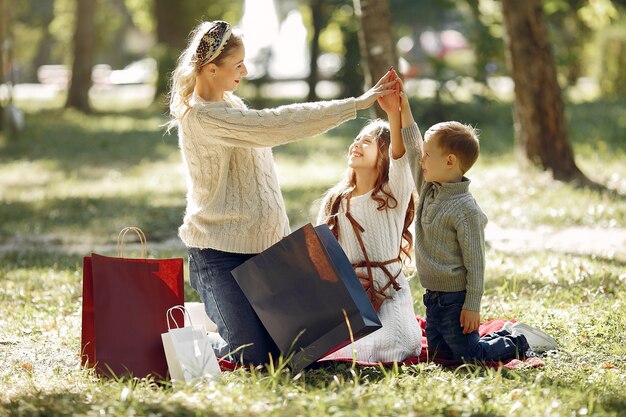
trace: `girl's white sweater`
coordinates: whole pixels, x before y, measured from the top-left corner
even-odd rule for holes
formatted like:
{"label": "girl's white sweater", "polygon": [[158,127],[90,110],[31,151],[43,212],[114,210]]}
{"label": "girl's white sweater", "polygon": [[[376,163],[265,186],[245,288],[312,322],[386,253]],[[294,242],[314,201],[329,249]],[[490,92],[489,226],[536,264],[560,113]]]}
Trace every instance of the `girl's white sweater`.
{"label": "girl's white sweater", "polygon": [[[325,359],[351,359],[355,350],[357,360],[371,362],[398,362],[412,356],[418,356],[421,352],[421,329],[416,319],[411,291],[407,279],[401,271],[402,264],[398,262],[388,266],[389,271],[395,276],[400,271],[397,281],[401,288],[398,292],[390,286],[386,292],[394,298],[384,302],[378,314],[382,324],[382,328],[325,357]],[[395,161],[390,154],[390,167],[388,189],[398,202],[395,208],[388,208],[381,211],[377,209],[378,203],[371,198],[371,192],[351,199],[350,208],[352,215],[365,230],[361,235],[370,261],[383,262],[398,257],[400,248],[405,217],[410,198],[414,189],[414,184],[408,162],[407,154]],[[343,200],[337,216],[339,231],[339,242],[352,264],[365,260],[352,226],[345,214],[346,200]],[[379,288],[385,286],[389,279],[380,268],[373,268],[375,285]],[[323,213],[319,213],[318,222],[323,221]],[[358,271],[366,273],[366,267]],[[326,204],[322,203],[322,211]]]}

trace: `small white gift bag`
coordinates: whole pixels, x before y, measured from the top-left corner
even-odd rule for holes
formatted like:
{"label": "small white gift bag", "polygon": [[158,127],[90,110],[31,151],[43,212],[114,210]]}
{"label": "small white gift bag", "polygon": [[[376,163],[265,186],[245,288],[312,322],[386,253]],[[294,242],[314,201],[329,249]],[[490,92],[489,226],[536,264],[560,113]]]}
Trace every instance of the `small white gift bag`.
{"label": "small white gift bag", "polygon": [[185,326],[190,326],[192,321],[197,326],[203,326],[207,332],[217,332],[217,325],[212,321],[210,319],[205,312],[204,303],[200,302],[184,302],[185,309],[188,313],[185,317]]}
{"label": "small white gift bag", "polygon": [[[161,335],[170,376],[173,381],[183,381],[188,382],[198,378],[204,378],[215,379],[221,372],[210,339],[203,325],[199,326],[193,325],[185,307],[178,305],[167,310],[166,317],[169,331]],[[189,326],[180,327],[173,315],[174,310],[181,310],[189,321]],[[170,326],[173,321],[175,327]]]}

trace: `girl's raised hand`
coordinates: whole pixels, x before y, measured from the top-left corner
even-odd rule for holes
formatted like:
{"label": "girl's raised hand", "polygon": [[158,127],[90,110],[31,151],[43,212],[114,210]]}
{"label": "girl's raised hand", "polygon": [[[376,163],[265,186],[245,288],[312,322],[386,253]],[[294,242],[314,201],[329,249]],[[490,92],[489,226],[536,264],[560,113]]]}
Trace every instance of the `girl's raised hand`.
{"label": "girl's raised hand", "polygon": [[381,107],[388,115],[397,114],[400,112],[400,98],[399,93],[400,87],[398,83],[400,79],[397,74],[391,67],[388,73],[389,75],[387,82],[394,82],[393,88],[394,92],[393,94],[389,94],[378,98],[378,102]]}

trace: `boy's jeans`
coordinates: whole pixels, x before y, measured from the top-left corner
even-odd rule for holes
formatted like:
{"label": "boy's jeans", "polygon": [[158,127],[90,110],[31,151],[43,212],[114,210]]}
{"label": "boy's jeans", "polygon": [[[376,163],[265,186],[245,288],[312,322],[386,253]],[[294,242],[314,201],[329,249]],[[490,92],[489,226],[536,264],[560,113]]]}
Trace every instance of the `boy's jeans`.
{"label": "boy's jeans", "polygon": [[463,329],[460,324],[460,316],[466,293],[465,291],[455,292],[441,292],[427,290],[423,297],[423,301],[426,307],[426,333],[429,351],[446,356],[452,355],[453,359],[462,359],[466,361],[482,361],[505,360],[522,356],[529,348],[525,336],[512,336],[508,331],[502,331],[486,335],[480,338],[478,331],[463,335]]}
{"label": "boy's jeans", "polygon": [[207,315],[217,326],[220,336],[226,341],[226,345],[215,352],[218,357],[223,357],[243,345],[252,343],[252,345],[239,350],[232,359],[256,365],[269,363],[268,354],[272,354],[275,361],[278,357],[279,350],[266,330],[230,272],[254,255],[230,253],[212,249],[206,249],[188,248],[189,258],[190,280],[191,285],[199,294],[204,304]]}

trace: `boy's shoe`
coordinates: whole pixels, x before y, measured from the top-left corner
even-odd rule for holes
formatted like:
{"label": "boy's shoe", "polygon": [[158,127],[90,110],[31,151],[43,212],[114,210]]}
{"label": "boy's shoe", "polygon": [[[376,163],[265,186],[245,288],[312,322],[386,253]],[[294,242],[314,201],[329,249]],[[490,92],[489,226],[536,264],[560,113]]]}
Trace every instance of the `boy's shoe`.
{"label": "boy's shoe", "polygon": [[501,331],[504,330],[511,334],[513,333],[513,328],[512,330],[513,323],[510,321],[506,321],[503,326],[502,325]]}
{"label": "boy's shoe", "polygon": [[558,348],[558,344],[555,339],[544,332],[527,324],[518,322],[509,324],[511,325],[507,327],[508,321],[502,328],[509,331],[513,336],[522,335],[526,338],[530,349],[534,352],[539,353],[551,350],[554,350]]}

